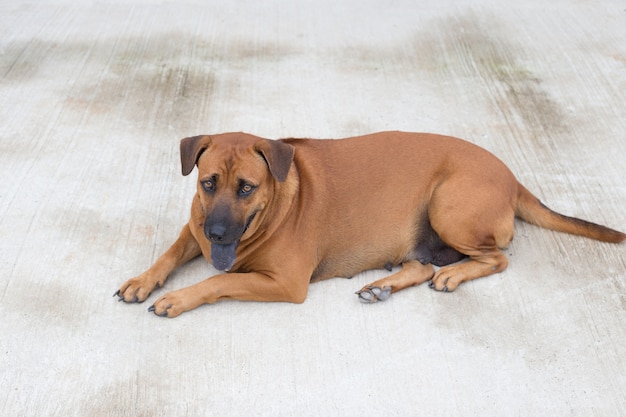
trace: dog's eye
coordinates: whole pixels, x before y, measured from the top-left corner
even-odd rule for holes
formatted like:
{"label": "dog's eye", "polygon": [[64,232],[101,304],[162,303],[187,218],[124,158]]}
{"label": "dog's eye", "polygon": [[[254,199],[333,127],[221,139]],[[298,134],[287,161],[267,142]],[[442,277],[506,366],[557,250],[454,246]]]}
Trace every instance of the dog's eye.
{"label": "dog's eye", "polygon": [[201,184],[204,190],[208,192],[210,192],[214,191],[215,187],[215,183],[213,179],[209,179],[209,180],[202,181]]}
{"label": "dog's eye", "polygon": [[245,183],[243,184],[242,184],[239,190],[239,194],[244,196],[247,195],[251,194],[255,189],[256,187],[250,184],[246,183]]}

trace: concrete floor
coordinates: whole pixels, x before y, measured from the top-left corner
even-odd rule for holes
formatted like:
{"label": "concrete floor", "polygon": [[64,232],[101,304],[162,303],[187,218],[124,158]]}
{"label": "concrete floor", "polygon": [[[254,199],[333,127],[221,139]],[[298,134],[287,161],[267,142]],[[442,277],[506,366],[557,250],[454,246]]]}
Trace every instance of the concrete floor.
{"label": "concrete floor", "polygon": [[[180,176],[178,139],[190,135],[240,130],[272,138],[291,136],[335,138],[389,129],[438,132],[463,137],[488,149],[505,161],[523,183],[555,210],[626,230],[626,11],[623,1],[454,1],[450,0],[340,1],[219,1],[151,2],[139,0],[99,1],[0,1],[0,387],[0,416],[603,416],[626,416],[626,245],[610,245],[518,224],[516,238],[508,250],[510,268],[499,275],[465,284],[452,294],[435,293],[425,285],[405,291],[378,305],[360,305],[353,291],[387,272],[375,271],[312,285],[305,304],[225,302],[196,309],[173,320],[161,319],[145,310],[161,291],[142,305],[124,305],[111,296],[124,280],[143,271],[173,242],[187,219],[195,178]],[[215,272],[205,261],[197,260],[175,272],[165,291],[185,287]]]}

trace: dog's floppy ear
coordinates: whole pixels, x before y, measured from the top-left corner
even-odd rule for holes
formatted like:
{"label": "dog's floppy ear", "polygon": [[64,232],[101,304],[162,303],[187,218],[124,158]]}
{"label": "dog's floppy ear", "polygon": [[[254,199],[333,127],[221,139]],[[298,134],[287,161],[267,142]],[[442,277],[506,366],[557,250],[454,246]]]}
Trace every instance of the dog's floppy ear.
{"label": "dog's floppy ear", "polygon": [[294,157],[295,149],[292,145],[286,143],[278,140],[269,140],[265,139],[255,143],[255,149],[265,160],[273,177],[280,182],[284,182],[286,179]]}
{"label": "dog's floppy ear", "polygon": [[201,135],[192,137],[185,138],[180,141],[180,152],[182,169],[182,173],[185,177],[192,171],[198,160],[201,154],[211,143],[211,137],[206,135]]}

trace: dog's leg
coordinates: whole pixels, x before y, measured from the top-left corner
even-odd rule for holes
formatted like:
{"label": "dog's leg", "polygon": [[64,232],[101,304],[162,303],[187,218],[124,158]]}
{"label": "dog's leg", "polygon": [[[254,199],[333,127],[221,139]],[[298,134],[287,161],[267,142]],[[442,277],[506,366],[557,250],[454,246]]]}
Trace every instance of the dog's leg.
{"label": "dog's leg", "polygon": [[447,223],[443,226],[439,225],[439,230],[435,227],[444,242],[457,251],[470,257],[469,261],[444,267],[438,270],[430,283],[430,287],[440,291],[454,291],[461,283],[503,271],[508,265],[508,260],[499,248],[506,247],[513,237],[513,210],[504,210],[500,212],[492,212],[482,216],[469,217],[463,218],[460,213],[449,212],[449,216],[456,219],[454,224]]}
{"label": "dog's leg", "polygon": [[508,261],[505,255],[500,251],[495,249],[491,252],[477,252],[473,254],[469,254],[471,259],[466,262],[441,268],[436,273],[429,286],[434,289],[446,292],[455,290],[460,283],[489,275],[503,271],[508,266]]}
{"label": "dog's leg", "polygon": [[309,283],[308,278],[299,280],[290,278],[287,283],[278,281],[270,276],[256,272],[238,273],[219,274],[189,287],[171,292],[159,298],[148,310],[158,315],[171,318],[204,304],[210,304],[223,299],[232,299],[253,301],[284,302],[302,303],[306,296]]}
{"label": "dog's leg", "polygon": [[[508,260],[500,250],[509,244],[514,234],[515,198],[511,194],[516,188],[511,185],[513,180],[508,180],[506,175],[484,178],[478,183],[473,178],[458,177],[455,182],[444,183],[437,189],[429,206],[429,215],[432,228],[447,245],[459,252],[470,257],[469,261],[443,267],[436,272],[430,287],[440,291],[454,291],[461,283],[503,271],[508,265]],[[467,192],[461,192],[461,190],[472,190]]]}
{"label": "dog's leg", "polygon": [[398,272],[382,279],[374,282],[364,287],[356,293],[361,301],[365,303],[372,303],[386,300],[394,292],[399,291],[408,287],[421,284],[433,278],[434,272],[433,266],[429,264],[424,265],[417,261],[408,261],[402,264],[402,269]]}
{"label": "dog's leg", "polygon": [[119,301],[132,302],[143,302],[155,288],[163,286],[169,274],[176,268],[201,254],[201,250],[196,240],[191,233],[189,226],[185,225],[178,238],[174,244],[162,255],[158,259],[153,266],[140,275],[126,281],[114,295],[119,297]]}

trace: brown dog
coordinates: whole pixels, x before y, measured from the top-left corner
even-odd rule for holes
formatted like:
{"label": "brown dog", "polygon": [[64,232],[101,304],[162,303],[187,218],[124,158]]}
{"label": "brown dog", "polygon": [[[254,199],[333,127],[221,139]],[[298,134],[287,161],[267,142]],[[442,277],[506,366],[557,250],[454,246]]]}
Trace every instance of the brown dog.
{"label": "brown dog", "polygon": [[[193,200],[190,220],[175,243],[146,272],[125,282],[115,294],[125,302],[143,302],[156,287],[160,287],[175,268],[201,254],[218,269],[225,272],[192,286],[163,295],[148,309],[158,315],[172,317],[199,306],[226,298],[245,300],[303,302],[310,282],[338,276],[350,277],[364,270],[402,265],[401,271],[368,285],[358,292],[361,301],[372,302],[386,299],[393,292],[428,281],[433,289],[452,292],[460,283],[504,270],[509,262],[501,251],[513,238],[515,216],[539,226],[608,242],[623,242],[626,235],[611,229],[551,211],[519,183],[503,163],[484,149],[459,139],[429,134],[385,132],[341,140],[290,139],[273,141],[242,133],[185,138],[180,143],[183,176],[198,167],[197,192]],[[465,257],[468,261],[448,266]],[[445,266],[435,271],[432,265]]]}

